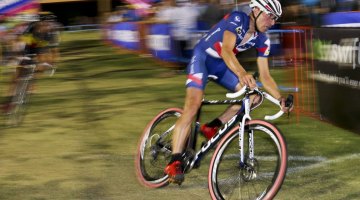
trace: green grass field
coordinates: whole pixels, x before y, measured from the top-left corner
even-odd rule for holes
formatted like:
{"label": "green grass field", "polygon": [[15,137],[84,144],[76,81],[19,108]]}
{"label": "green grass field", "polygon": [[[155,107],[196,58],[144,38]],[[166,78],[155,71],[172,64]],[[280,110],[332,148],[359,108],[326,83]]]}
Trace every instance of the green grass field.
{"label": "green grass field", "polygon": [[[20,127],[12,128],[0,127],[0,199],[9,200],[77,199],[120,200],[132,199],[136,200],[147,199],[159,200],[210,199],[207,188],[207,179],[208,159],[202,162],[201,167],[188,173],[182,186],[172,185],[159,189],[148,189],[139,184],[135,176],[134,161],[138,140],[146,124],[160,111],[168,107],[181,107],[183,102],[185,76],[181,73],[152,60],[135,54],[110,48],[101,42],[99,32],[64,33],[61,49],[62,57],[56,73],[53,77],[43,77],[38,81],[24,122]],[[282,131],[287,139],[289,154],[289,170],[283,186],[276,199],[287,200],[321,199],[328,200],[341,200],[360,199],[360,135],[342,129],[310,117],[300,116],[298,122],[293,115],[289,120],[285,117],[274,122]],[[226,91],[210,82],[207,93],[208,98],[223,98]],[[290,85],[291,81],[282,76],[290,69],[272,70],[276,80],[283,85]],[[204,121],[212,118],[225,107],[204,108]],[[267,106],[254,112],[254,116],[259,117],[277,110]],[[5,93],[8,77],[2,72],[0,92]]]}

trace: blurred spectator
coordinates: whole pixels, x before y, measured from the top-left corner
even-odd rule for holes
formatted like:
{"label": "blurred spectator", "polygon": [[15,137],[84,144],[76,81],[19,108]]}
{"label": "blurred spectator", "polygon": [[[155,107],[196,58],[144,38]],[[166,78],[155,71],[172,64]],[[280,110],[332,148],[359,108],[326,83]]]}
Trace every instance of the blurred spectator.
{"label": "blurred spectator", "polygon": [[206,0],[195,0],[194,2],[193,0],[193,5],[194,5],[198,13],[198,15],[202,15],[205,11],[207,7]]}
{"label": "blurred spectator", "polygon": [[134,5],[127,5],[127,9],[124,12],[123,17],[124,17],[126,21],[140,21],[141,19],[140,13],[135,9]]}
{"label": "blurred spectator", "polygon": [[223,16],[224,16],[232,12],[236,6],[235,1],[233,0],[220,0],[220,3]]}
{"label": "blurred spectator", "polygon": [[194,7],[191,3],[186,0],[185,1],[179,2],[178,3],[177,7],[173,11],[170,18],[172,29],[171,33],[174,40],[174,49],[177,54],[178,52],[178,57],[183,58],[184,58],[188,57],[185,51],[189,45],[190,40],[191,32],[196,29],[197,25],[197,19],[199,14],[197,11],[196,7]]}
{"label": "blurred spectator", "polygon": [[170,21],[172,20],[173,12],[175,11],[174,0],[163,0],[157,4],[157,13],[155,15],[155,19],[159,21]]}
{"label": "blurred spectator", "polygon": [[107,23],[115,23],[123,21],[124,19],[123,14],[124,16],[124,11],[122,7],[118,7],[117,9],[108,16]]}
{"label": "blurred spectator", "polygon": [[249,5],[250,2],[247,0],[241,0],[243,1],[238,1],[238,3],[235,7],[233,11],[238,11],[243,12],[249,15],[251,11],[251,9]]}
{"label": "blurred spectator", "polygon": [[214,25],[224,16],[222,11],[220,8],[219,1],[217,0],[209,0],[209,2],[206,6],[205,11],[199,16],[198,21],[201,29],[204,30],[208,30]]}

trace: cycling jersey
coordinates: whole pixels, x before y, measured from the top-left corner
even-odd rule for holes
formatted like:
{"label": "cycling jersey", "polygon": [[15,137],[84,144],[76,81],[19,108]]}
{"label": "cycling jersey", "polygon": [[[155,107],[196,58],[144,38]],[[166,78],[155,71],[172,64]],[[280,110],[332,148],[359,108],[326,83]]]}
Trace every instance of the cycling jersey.
{"label": "cycling jersey", "polygon": [[250,17],[244,13],[235,11],[226,16],[207,33],[202,38],[195,47],[192,59],[187,68],[188,78],[185,86],[198,88],[204,90],[207,82],[208,76],[212,76],[216,77],[216,82],[231,91],[235,91],[236,87],[239,82],[238,76],[233,73],[226,65],[221,56],[221,51],[224,31],[226,30],[236,34],[236,43],[233,50],[234,54],[244,51],[253,47],[257,49],[257,55],[260,57],[267,57],[270,52],[270,41],[266,35],[267,34],[255,32],[248,41],[241,41],[244,39],[245,35],[249,29]]}
{"label": "cycling jersey", "polygon": [[21,35],[21,39],[25,44],[25,54],[36,54],[43,53],[47,48],[50,42],[51,38],[49,33],[47,32],[40,32],[39,29],[39,24],[33,23],[29,25],[29,26],[24,32],[22,36]]}

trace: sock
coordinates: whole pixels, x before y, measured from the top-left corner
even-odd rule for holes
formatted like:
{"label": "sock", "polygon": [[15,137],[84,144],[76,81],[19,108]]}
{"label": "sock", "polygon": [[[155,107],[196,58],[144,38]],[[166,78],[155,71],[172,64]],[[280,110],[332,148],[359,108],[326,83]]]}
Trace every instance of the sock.
{"label": "sock", "polygon": [[207,126],[210,127],[218,127],[222,126],[222,124],[221,120],[220,120],[217,118],[216,118],[209,123],[207,123]]}
{"label": "sock", "polygon": [[179,153],[175,154],[172,154],[171,160],[170,160],[169,164],[170,164],[176,161],[182,161],[182,155]]}

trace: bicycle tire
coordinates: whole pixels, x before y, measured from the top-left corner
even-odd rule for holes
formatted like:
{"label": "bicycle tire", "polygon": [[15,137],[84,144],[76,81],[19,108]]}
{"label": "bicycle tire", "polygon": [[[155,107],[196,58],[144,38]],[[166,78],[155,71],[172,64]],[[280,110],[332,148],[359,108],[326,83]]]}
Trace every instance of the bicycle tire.
{"label": "bicycle tire", "polygon": [[238,127],[229,131],[220,142],[215,151],[211,160],[208,176],[209,191],[212,199],[261,199],[270,200],[274,198],[280,189],[286,175],[287,163],[287,151],[286,142],[280,131],[275,126],[268,122],[260,120],[249,120],[245,126],[244,141],[244,154],[247,154],[246,140],[248,141],[247,131],[253,131],[254,139],[254,159],[245,158],[250,170],[246,170],[240,166]]}
{"label": "bicycle tire", "polygon": [[21,80],[16,86],[15,90],[15,94],[11,101],[12,105],[13,105],[10,111],[6,114],[7,119],[7,122],[6,122],[8,126],[16,126],[20,125],[23,121],[26,113],[26,108],[30,98],[30,93],[28,93],[29,89],[30,81],[26,80],[28,81]]}
{"label": "bicycle tire", "polygon": [[168,184],[168,176],[164,174],[164,170],[169,161],[170,161],[171,155],[172,130],[177,120],[181,115],[183,111],[179,108],[170,108],[161,112],[153,118],[153,120],[148,124],[144,130],[139,142],[137,150],[137,155],[135,161],[135,166],[137,177],[140,183],[147,187],[153,188],[157,188],[165,186]]}

